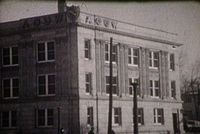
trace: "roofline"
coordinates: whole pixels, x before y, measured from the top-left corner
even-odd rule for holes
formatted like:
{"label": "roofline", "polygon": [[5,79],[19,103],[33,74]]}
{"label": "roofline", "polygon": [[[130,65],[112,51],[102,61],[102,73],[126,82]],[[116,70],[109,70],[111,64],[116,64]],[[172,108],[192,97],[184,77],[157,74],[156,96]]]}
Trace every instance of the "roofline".
{"label": "roofline", "polygon": [[139,35],[131,33],[124,32],[112,30],[113,29],[108,29],[100,27],[98,27],[94,26],[81,23],[78,23],[78,26],[86,28],[95,30],[104,31],[110,33],[118,34],[131,37],[145,40],[152,41],[160,43],[169,44],[167,45],[175,46],[179,47],[183,45],[183,44],[170,41],[162,39],[155,38],[146,36]]}

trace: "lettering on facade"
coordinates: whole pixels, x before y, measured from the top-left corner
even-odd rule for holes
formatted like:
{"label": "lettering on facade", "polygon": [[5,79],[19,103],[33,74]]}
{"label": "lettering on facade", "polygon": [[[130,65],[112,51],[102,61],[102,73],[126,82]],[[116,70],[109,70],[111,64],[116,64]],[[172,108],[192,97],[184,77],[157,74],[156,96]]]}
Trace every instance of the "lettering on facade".
{"label": "lettering on facade", "polygon": [[94,17],[95,16],[91,16],[87,15],[85,18],[85,24],[96,25],[97,26],[113,29],[117,29],[117,21],[111,20],[109,19],[96,16]]}
{"label": "lettering on facade", "polygon": [[27,19],[23,20],[22,28],[25,29],[31,28],[35,27],[46,26],[53,24],[59,24],[63,22],[64,20],[64,14],[59,14],[55,15],[49,16],[44,16],[31,19]]}

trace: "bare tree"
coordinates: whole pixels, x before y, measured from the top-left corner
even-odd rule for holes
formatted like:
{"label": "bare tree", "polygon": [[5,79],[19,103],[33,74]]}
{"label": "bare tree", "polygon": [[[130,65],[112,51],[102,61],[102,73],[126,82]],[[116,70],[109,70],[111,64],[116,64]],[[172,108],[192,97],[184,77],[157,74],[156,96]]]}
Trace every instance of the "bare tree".
{"label": "bare tree", "polygon": [[193,65],[192,63],[190,68],[187,72],[183,73],[182,71],[181,78],[181,89],[182,94],[187,95],[189,95],[191,98],[192,102],[194,105],[195,115],[195,119],[200,120],[199,109],[200,107],[198,103],[199,103],[198,99],[200,99],[198,93],[199,95],[200,79],[200,60],[197,60]]}

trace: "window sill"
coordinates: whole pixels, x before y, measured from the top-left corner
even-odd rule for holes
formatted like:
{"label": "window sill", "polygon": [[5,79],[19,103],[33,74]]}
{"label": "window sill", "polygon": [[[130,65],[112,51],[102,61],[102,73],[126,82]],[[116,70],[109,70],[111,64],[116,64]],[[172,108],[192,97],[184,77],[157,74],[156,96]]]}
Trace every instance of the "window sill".
{"label": "window sill", "polygon": [[134,64],[128,64],[129,67],[138,67],[138,65]]}
{"label": "window sill", "polygon": [[[120,97],[116,94],[112,94],[112,96],[116,97]],[[109,96],[109,93],[106,93],[106,96]]]}
{"label": "window sill", "polygon": [[118,124],[114,124],[111,126],[116,127],[120,127],[122,125]]}
{"label": "window sill", "polygon": [[[110,64],[110,61],[105,61],[105,63]],[[116,65],[116,61],[113,61],[112,64]]]}
{"label": "window sill", "polygon": [[51,97],[56,95],[54,94],[48,94],[44,95],[36,95],[39,97]]}
{"label": "window sill", "polygon": [[93,59],[89,58],[83,58],[87,61],[91,61]]}
{"label": "window sill", "polygon": [[20,65],[18,64],[12,64],[8,65],[2,65],[2,67],[18,67]]}
{"label": "window sill", "polygon": [[149,69],[158,70],[158,67],[149,67]]}
{"label": "window sill", "polygon": [[1,127],[0,129],[3,130],[14,130],[18,128],[19,127]]}
{"label": "window sill", "polygon": [[47,60],[43,61],[37,61],[37,63],[48,63],[55,62],[55,60]]}
{"label": "window sill", "polygon": [[151,96],[152,99],[160,99],[160,97],[156,96]]}
{"label": "window sill", "polygon": [[152,124],[155,126],[161,126],[165,124],[157,123]]}
{"label": "window sill", "polygon": [[19,97],[3,97],[4,100],[12,100],[19,99]]}
{"label": "window sill", "polygon": [[84,93],[89,96],[93,96],[93,94],[91,93],[86,93],[88,92]]}
{"label": "window sill", "polygon": [[53,128],[55,126],[52,125],[50,126],[37,126],[37,128],[40,128],[44,129],[49,128]]}

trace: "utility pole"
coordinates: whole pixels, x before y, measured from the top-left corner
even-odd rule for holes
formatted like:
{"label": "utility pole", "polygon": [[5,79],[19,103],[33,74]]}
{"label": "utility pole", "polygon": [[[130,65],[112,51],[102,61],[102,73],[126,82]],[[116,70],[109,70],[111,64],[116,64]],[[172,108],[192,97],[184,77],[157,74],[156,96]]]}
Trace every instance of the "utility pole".
{"label": "utility pole", "polygon": [[109,92],[109,106],[108,121],[108,134],[111,134],[112,128],[112,72],[113,74],[112,69],[112,42],[113,40],[111,36],[110,41],[110,76],[109,83],[110,81]]}
{"label": "utility pole", "polygon": [[133,86],[134,97],[133,95],[133,116],[134,128],[134,132],[133,130],[134,133],[132,134],[138,134],[138,115],[137,110],[138,112],[137,101],[137,89],[138,83],[135,82],[130,84]]}

